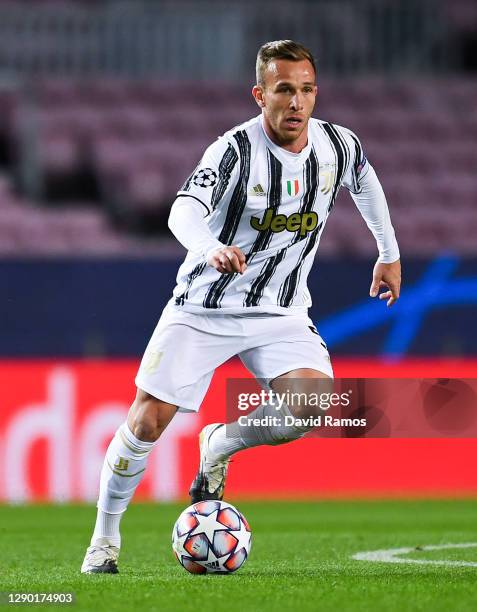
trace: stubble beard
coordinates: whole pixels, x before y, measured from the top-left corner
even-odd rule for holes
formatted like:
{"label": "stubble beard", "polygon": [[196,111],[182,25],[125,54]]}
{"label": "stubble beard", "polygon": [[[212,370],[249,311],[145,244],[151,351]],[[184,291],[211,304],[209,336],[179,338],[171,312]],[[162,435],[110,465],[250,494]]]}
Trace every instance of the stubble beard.
{"label": "stubble beard", "polygon": [[289,132],[285,130],[276,135],[280,136],[281,144],[288,145],[292,144],[298,140],[303,134],[307,128],[308,123],[308,119],[302,123],[300,127],[302,128],[298,131],[294,132]]}

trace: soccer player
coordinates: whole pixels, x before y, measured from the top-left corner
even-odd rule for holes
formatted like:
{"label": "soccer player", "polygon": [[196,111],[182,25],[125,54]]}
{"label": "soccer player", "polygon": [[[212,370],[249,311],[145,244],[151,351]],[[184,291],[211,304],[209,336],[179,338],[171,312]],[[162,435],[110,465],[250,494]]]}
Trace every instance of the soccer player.
{"label": "soccer player", "polygon": [[[333,375],[327,348],[307,314],[311,301],[306,282],[322,233],[341,186],[346,186],[377,242],[379,256],[374,267],[370,295],[386,301],[389,307],[399,298],[400,284],[399,252],[384,193],[356,135],[348,129],[311,117],[317,94],[315,62],[309,50],[291,40],[282,40],[263,44],[258,53],[253,97],[261,110],[260,115],[230,130],[207,148],[201,160],[179,192],[170,212],[169,228],[189,252],[179,270],[173,296],[165,308],[146,349],[136,378],[137,394],[125,423],[119,427],[107,451],[101,474],[96,526],[81,571],[85,573],[116,573],[120,544],[119,523],[144,473],[150,451],[177,411],[198,411],[216,367],[237,354],[248,369],[276,392],[304,381],[331,379]],[[200,434],[200,466],[190,491],[192,501],[222,498],[229,459],[236,451],[263,444],[272,445],[299,439],[305,428],[284,425],[286,418],[268,427],[243,427],[236,423],[207,425]],[[268,403],[256,408],[254,416],[276,415],[276,407]],[[291,407],[282,406],[281,415],[293,414]]]}

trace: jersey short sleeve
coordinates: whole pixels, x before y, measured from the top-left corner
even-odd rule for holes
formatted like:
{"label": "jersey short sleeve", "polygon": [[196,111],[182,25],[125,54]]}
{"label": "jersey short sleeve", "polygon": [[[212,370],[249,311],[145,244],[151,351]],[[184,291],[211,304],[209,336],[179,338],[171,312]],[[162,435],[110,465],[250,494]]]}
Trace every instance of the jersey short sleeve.
{"label": "jersey short sleeve", "polygon": [[350,130],[341,126],[339,129],[345,139],[349,152],[349,162],[343,178],[342,183],[349,191],[355,194],[361,192],[360,180],[365,176],[369,169],[370,165],[366,157],[361,144],[357,136]]}
{"label": "jersey short sleeve", "polygon": [[178,192],[177,196],[189,196],[201,203],[206,212],[206,216],[212,213],[222,199],[226,197],[235,186],[239,173],[239,156],[233,144],[226,137],[221,137],[207,148],[199,163]]}

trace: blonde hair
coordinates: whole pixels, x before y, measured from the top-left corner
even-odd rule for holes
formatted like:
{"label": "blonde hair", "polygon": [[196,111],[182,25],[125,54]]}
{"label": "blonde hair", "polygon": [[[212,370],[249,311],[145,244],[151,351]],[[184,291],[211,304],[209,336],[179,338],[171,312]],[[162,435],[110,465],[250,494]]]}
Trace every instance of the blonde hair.
{"label": "blonde hair", "polygon": [[256,81],[258,85],[264,86],[264,74],[267,67],[270,62],[277,59],[283,59],[293,61],[310,60],[316,75],[316,67],[314,58],[311,52],[304,46],[291,40],[279,40],[265,43],[258,51],[256,63]]}

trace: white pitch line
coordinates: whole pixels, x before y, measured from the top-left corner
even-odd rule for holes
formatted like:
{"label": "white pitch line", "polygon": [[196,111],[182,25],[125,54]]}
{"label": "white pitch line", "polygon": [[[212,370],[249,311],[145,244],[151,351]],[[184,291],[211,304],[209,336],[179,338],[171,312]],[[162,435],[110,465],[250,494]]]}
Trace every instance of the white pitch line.
{"label": "white pitch line", "polygon": [[408,554],[412,552],[419,552],[450,549],[460,549],[477,547],[477,543],[459,543],[455,544],[449,543],[450,544],[420,546],[419,548],[413,547],[408,547],[388,549],[356,553],[351,557],[355,560],[394,563],[403,563],[424,564],[450,566],[458,566],[477,567],[477,562],[436,560],[414,559],[403,558],[396,555],[401,555]]}

